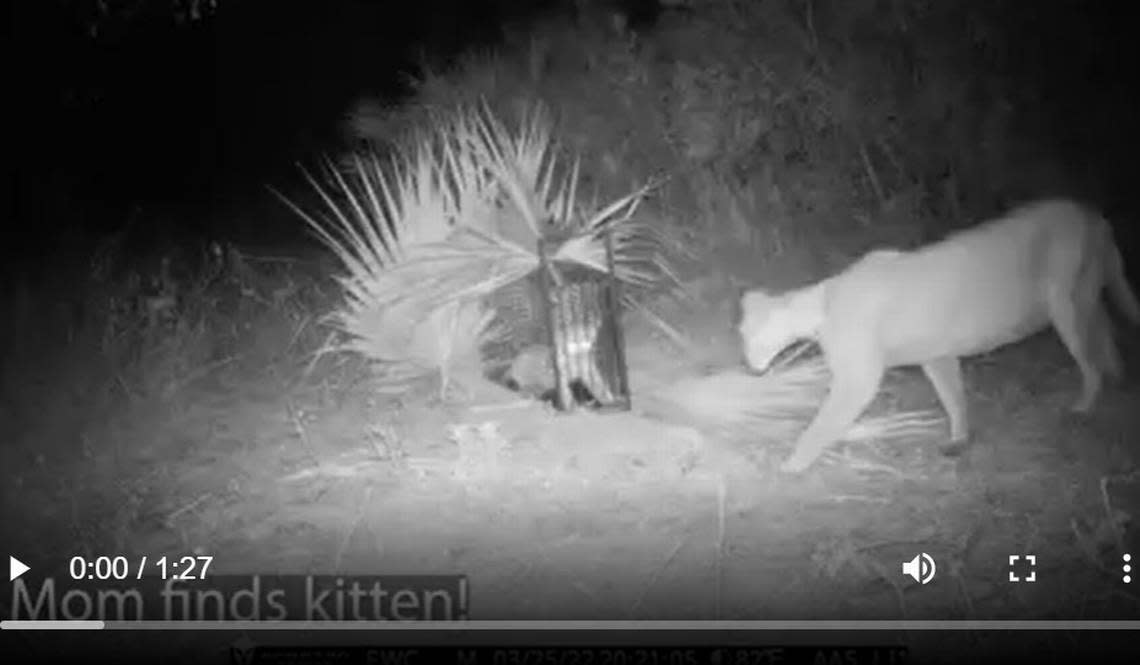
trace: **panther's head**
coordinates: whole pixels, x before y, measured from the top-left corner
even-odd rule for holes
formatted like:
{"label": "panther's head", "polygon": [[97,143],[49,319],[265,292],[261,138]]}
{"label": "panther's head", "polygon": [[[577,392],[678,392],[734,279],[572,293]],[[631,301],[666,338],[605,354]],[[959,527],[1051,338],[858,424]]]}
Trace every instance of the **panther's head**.
{"label": "panther's head", "polygon": [[737,327],[747,365],[756,372],[765,372],[779,354],[800,338],[793,308],[789,306],[789,299],[783,295],[774,295],[761,290],[744,291],[740,298],[739,322]]}

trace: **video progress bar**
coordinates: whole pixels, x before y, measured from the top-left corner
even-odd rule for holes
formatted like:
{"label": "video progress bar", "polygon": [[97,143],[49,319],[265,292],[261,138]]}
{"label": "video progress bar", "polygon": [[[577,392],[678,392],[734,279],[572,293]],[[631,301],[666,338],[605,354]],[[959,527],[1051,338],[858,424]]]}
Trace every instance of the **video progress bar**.
{"label": "video progress bar", "polygon": [[341,621],[54,621],[0,620],[0,630],[182,630],[247,631],[270,630],[329,631],[445,631],[456,632],[479,631],[791,631],[1030,631],[1036,630],[1063,631],[1140,631],[1140,620],[913,620],[787,621],[418,621]]}

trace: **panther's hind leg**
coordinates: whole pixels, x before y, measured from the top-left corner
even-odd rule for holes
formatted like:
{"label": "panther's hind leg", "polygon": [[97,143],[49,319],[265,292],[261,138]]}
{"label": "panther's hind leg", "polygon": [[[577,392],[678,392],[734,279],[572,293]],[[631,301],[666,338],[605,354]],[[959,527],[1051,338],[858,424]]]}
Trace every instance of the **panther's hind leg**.
{"label": "panther's hind leg", "polygon": [[959,359],[953,355],[924,362],[921,367],[935,389],[937,396],[947,414],[950,427],[950,446],[942,451],[948,454],[956,453],[968,441],[970,434],[966,399]]}
{"label": "panther's hind leg", "polygon": [[1079,413],[1085,413],[1092,409],[1102,385],[1102,373],[1093,357],[1090,347],[1090,335],[1094,334],[1093,319],[1097,316],[1094,311],[1097,306],[1094,300],[1082,302],[1082,296],[1077,289],[1070,289],[1051,288],[1047,300],[1050,318],[1059,336],[1078,366],[1082,379],[1081,393],[1073,405],[1072,410]]}

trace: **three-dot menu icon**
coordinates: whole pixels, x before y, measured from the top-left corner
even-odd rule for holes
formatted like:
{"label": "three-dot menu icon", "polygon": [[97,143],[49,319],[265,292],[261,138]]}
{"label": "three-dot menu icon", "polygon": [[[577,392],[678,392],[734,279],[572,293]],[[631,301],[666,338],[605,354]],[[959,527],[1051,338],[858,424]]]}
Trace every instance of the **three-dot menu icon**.
{"label": "three-dot menu icon", "polygon": [[1122,569],[1124,573],[1123,580],[1124,584],[1130,584],[1132,579],[1130,574],[1132,569],[1130,564],[1131,560],[1131,556],[1129,552],[1122,555],[1123,563]]}

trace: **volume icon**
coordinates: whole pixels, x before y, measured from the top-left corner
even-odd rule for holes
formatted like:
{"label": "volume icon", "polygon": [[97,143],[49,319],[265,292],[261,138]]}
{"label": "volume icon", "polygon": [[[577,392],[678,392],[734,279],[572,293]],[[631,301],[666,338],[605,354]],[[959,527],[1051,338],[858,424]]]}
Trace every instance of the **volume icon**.
{"label": "volume icon", "polygon": [[936,571],[936,565],[934,560],[928,553],[920,553],[911,560],[902,564],[902,570],[903,574],[909,575],[916,581],[924,585],[930,582],[934,578]]}

